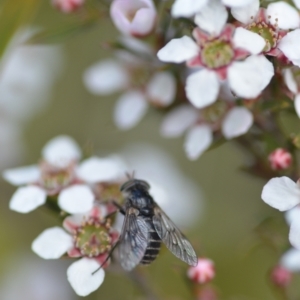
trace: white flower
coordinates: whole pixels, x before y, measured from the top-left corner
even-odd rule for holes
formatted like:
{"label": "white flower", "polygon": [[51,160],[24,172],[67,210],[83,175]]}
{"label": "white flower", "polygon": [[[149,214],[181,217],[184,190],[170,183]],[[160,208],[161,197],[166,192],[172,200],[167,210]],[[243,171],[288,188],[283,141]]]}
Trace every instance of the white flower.
{"label": "white flower", "polygon": [[199,113],[198,112],[193,106],[187,104],[183,104],[175,108],[165,115],[165,116],[161,125],[161,127],[160,131],[162,136],[167,137],[178,137],[182,135],[188,128],[195,124],[198,118]]}
{"label": "white flower", "polygon": [[[136,74],[143,71],[147,67],[142,61],[138,62],[130,57],[122,55],[120,61],[115,61],[109,60],[103,61],[94,66],[90,67],[84,74],[83,79],[86,86],[91,93],[98,95],[105,95],[119,91],[125,91],[117,100],[114,112],[114,121],[118,128],[125,130],[132,129],[143,117],[147,111],[149,104],[159,107],[165,107],[170,105],[174,101],[176,93],[176,82],[173,74],[167,71],[161,71],[149,70],[150,75],[146,83],[139,83],[139,86],[131,87],[131,80],[135,80]],[[136,45],[129,45],[129,47],[133,46],[134,52],[137,47],[137,51],[143,55],[149,55],[146,50],[150,49],[141,49],[140,44]],[[134,40],[130,39],[130,44]]]}
{"label": "white flower", "polygon": [[40,167],[35,165],[21,168],[11,169],[4,171],[3,176],[7,181],[14,185],[26,185],[23,187],[19,187],[12,197],[10,203],[10,209],[22,213],[27,213],[46,203],[47,195],[58,195],[58,204],[61,209],[71,214],[87,212],[92,208],[95,198],[91,185],[100,182],[118,181],[123,177],[124,169],[119,162],[112,158],[98,158],[94,157],[83,161],[76,169],[75,166],[81,156],[81,152],[78,146],[74,140],[67,136],[60,136],[53,139],[46,144],[42,151],[42,155],[44,160]]}
{"label": "white flower", "polygon": [[50,96],[51,89],[61,69],[62,63],[62,51],[60,47],[55,46],[33,45],[25,45],[26,41],[32,36],[33,31],[28,29],[16,34],[5,52],[1,61],[0,100],[0,109],[8,117],[16,121],[26,121],[38,112],[44,109]]}
{"label": "white flower", "polygon": [[155,6],[152,0],[114,0],[111,5],[110,12],[111,18],[116,27],[124,34],[130,35],[138,37],[142,37],[148,35],[152,30],[155,24],[157,14],[156,11]]}
{"label": "white flower", "polygon": [[300,37],[300,29],[295,29],[295,30],[288,33],[287,34],[287,35],[282,38],[278,46],[278,47],[291,62],[295,65],[299,67],[300,67],[300,51],[298,46],[299,46],[298,42]]}
{"label": "white flower", "polygon": [[[176,18],[179,17],[190,17],[200,12],[204,9],[207,4],[209,4],[210,0],[175,0],[171,10],[172,16]],[[222,0],[223,5],[229,6],[232,7],[240,7],[245,6],[252,2],[254,0]]]}
{"label": "white flower", "polygon": [[126,88],[129,84],[129,75],[125,67],[120,63],[114,60],[107,59],[99,62],[93,65],[84,72],[83,79],[84,83],[88,90],[92,93],[98,95],[108,95]]}
{"label": "white flower", "polygon": [[[247,108],[243,107],[235,107],[228,111],[223,120],[221,125],[221,129],[223,134],[226,139],[231,139],[239,136],[245,134],[249,130],[252,125],[253,121],[253,117],[251,112]],[[200,156],[210,147],[213,141],[213,128],[205,123],[204,124],[196,125],[192,127],[188,132],[186,137],[184,146],[188,158],[192,160],[196,160]]]}
{"label": "white flower", "polygon": [[300,272],[300,250],[294,249],[296,248],[291,248],[282,255],[280,262],[280,264],[288,270],[292,272]]}
{"label": "white flower", "polygon": [[198,67],[203,68],[188,76],[186,82],[186,93],[187,97],[194,106],[198,108],[203,108],[215,102],[221,85],[220,81],[226,79],[230,87],[235,93],[238,96],[249,99],[257,97],[269,83],[274,74],[274,69],[272,64],[262,55],[253,55],[241,61],[238,60],[246,57],[249,53],[254,54],[259,54],[265,46],[265,41],[257,34],[242,28],[237,28],[234,33],[233,26],[227,25],[223,28],[227,18],[227,10],[216,10],[214,6],[215,1],[209,2],[207,9],[214,13],[219,13],[220,15],[214,18],[210,18],[211,22],[207,23],[201,15],[196,16],[196,21],[199,25],[204,26],[208,34],[204,32],[199,28],[194,29],[193,35],[196,40],[196,43],[188,36],[172,40],[166,45],[158,51],[157,55],[159,59],[165,62],[174,62],[176,63],[187,62],[189,67]]}
{"label": "white flower", "polygon": [[[277,209],[281,211],[289,210],[293,208],[300,203],[300,189],[299,184],[287,177],[272,178],[264,187],[261,196],[264,202]],[[291,224],[291,227],[289,237],[291,244],[296,248],[300,249],[300,224],[299,219],[294,219]]]}
{"label": "white flower", "polygon": [[[239,21],[245,24],[246,28],[255,32],[260,32],[260,36],[264,38],[266,44],[264,51],[266,54],[280,57],[282,54],[278,49],[282,51],[286,57],[296,65],[300,65],[300,53],[298,48],[299,33],[300,19],[297,10],[287,3],[282,1],[270,3],[266,9],[259,7],[259,0],[254,0],[250,5],[240,8],[233,8],[231,11],[232,15]],[[288,33],[287,32],[288,29],[297,29]],[[265,28],[262,31],[261,28]]]}
{"label": "white flower", "polygon": [[[72,287],[79,296],[86,296],[97,289],[103,282],[105,273],[103,269],[101,269],[93,275],[91,274],[100,267],[99,263],[96,260],[87,258],[82,258],[70,265],[67,271],[68,279]],[[73,241],[72,236],[68,234],[62,229],[58,227],[54,227],[45,230],[36,238],[32,244],[32,249],[36,254],[45,259],[57,259],[73,247]]]}
{"label": "white flower", "polygon": [[298,68],[294,67],[291,68],[288,68],[283,70],[283,75],[285,83],[288,88],[293,95],[294,97],[294,104],[295,110],[299,118],[300,118],[300,98],[299,79],[297,75],[298,73]]}
{"label": "white flower", "polygon": [[206,112],[203,110],[197,111],[196,109],[188,105],[182,105],[173,110],[165,116],[161,126],[161,134],[166,137],[177,137],[181,135],[186,131],[187,131],[184,144],[184,148],[188,158],[194,160],[203,154],[213,143],[213,131],[220,129],[226,139],[231,139],[246,133],[252,125],[253,121],[252,113],[245,107],[231,107],[231,105],[225,101],[220,103],[215,104],[217,109],[218,105],[223,104],[221,109],[226,111],[216,119],[216,124],[213,122],[207,122],[203,116]]}
{"label": "white flower", "polygon": [[274,29],[278,26],[279,28],[285,30],[298,28],[300,24],[300,18],[297,10],[287,3],[282,1],[275,2],[269,4],[266,10],[260,9],[259,4],[259,0],[254,0],[247,6],[232,8],[231,12],[235,19],[247,25],[253,24],[248,28],[252,28],[260,24],[265,24],[267,29]]}
{"label": "white flower", "polygon": [[[79,296],[86,296],[97,289],[102,284],[105,274],[103,267],[93,274],[106,259],[109,251],[116,241],[118,237],[117,232],[112,229],[105,220],[106,210],[105,206],[94,206],[92,210],[85,214],[79,214],[67,217],[64,221],[64,226],[68,233],[60,227],[53,227],[45,230],[32,242],[32,249],[36,254],[45,259],[57,259],[66,253],[70,257],[81,258],[70,265],[67,271],[67,277],[72,287]],[[95,247],[95,239],[97,243]]]}

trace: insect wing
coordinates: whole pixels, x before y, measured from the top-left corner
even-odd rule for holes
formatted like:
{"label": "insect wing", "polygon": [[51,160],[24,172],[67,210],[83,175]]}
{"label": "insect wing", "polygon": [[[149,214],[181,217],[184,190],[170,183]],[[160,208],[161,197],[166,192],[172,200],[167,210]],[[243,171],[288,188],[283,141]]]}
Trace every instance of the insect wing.
{"label": "insect wing", "polygon": [[198,261],[197,256],[191,244],[175,225],[161,209],[157,205],[154,209],[153,223],[157,233],[168,249],[177,257],[188,264],[196,267]]}
{"label": "insect wing", "polygon": [[119,254],[120,258],[120,262],[123,268],[128,271],[132,270],[135,266],[139,264],[143,257],[148,243],[148,228],[147,223],[143,219],[143,218],[137,215],[137,210],[133,208],[129,208],[126,212],[125,218],[120,239]]}

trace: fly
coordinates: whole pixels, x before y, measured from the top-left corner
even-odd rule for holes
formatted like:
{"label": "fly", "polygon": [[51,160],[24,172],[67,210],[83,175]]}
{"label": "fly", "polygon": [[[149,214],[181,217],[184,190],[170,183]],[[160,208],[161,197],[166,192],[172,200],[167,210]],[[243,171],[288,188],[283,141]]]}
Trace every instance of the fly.
{"label": "fly", "polygon": [[119,244],[119,251],[120,263],[125,270],[130,271],[139,264],[148,265],[158,256],[162,241],[170,251],[178,258],[192,266],[196,266],[198,261],[197,256],[192,246],[188,240],[157,204],[153,199],[149,193],[150,185],[145,181],[132,178],[123,184],[120,189],[125,198],[124,207],[116,204],[125,217],[120,237],[116,245]]}

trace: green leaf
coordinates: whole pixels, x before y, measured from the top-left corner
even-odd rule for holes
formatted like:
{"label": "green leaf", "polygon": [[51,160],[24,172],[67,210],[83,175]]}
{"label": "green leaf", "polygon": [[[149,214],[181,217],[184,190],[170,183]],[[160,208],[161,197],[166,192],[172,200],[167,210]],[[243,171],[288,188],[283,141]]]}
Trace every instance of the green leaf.
{"label": "green leaf", "polygon": [[3,0],[0,6],[0,17],[1,21],[0,32],[0,56],[2,56],[7,46],[11,39],[18,29],[25,25],[29,24],[36,12],[41,2],[40,0],[12,0],[14,1],[8,0]]}

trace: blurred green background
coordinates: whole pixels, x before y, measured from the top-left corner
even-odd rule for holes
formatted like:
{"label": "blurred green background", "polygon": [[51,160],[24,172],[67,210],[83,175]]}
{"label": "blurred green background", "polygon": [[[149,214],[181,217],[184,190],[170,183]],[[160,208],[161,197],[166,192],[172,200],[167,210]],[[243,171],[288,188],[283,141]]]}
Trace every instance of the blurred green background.
{"label": "blurred green background", "polygon": [[[235,147],[234,142],[226,144],[203,155],[199,160],[192,162],[185,157],[182,138],[171,140],[164,139],[159,134],[159,126],[162,116],[153,109],[149,110],[142,122],[132,130],[124,132],[117,130],[112,121],[112,114],[116,96],[100,98],[92,95],[85,89],[82,80],[82,75],[86,68],[102,58],[109,57],[110,53],[102,48],[102,43],[119,35],[108,20],[102,19],[92,26],[81,30],[61,43],[64,49],[63,70],[54,87],[47,108],[27,122],[23,134],[26,151],[21,163],[17,162],[10,167],[36,163],[40,156],[40,150],[48,140],[60,134],[69,134],[86,150],[99,155],[118,152],[127,145],[143,142],[160,147],[176,160],[182,171],[198,185],[203,193],[204,200],[203,212],[196,225],[186,232],[200,256],[206,256],[214,260],[216,267],[216,277],[213,283],[220,292],[220,299],[241,300],[252,300],[256,299],[271,300],[276,298],[269,285],[268,272],[277,262],[278,256],[268,248],[262,246],[254,247],[259,241],[253,230],[268,216],[277,217],[287,239],[288,229],[281,214],[263,203],[260,196],[264,181],[246,174],[239,169],[248,159]],[[26,215],[22,215],[8,210],[8,202],[15,188],[1,180],[0,257],[0,290],[6,290],[2,300],[18,299],[9,295],[8,289],[12,295],[22,295],[23,300],[35,299],[27,292],[26,285],[31,285],[40,290],[41,300],[46,299],[47,287],[66,286],[67,290],[60,292],[58,287],[55,296],[57,300],[78,299],[69,286],[65,273],[70,261],[45,261],[35,256],[30,249],[31,242],[44,229],[55,225],[57,221],[40,209]],[[158,259],[149,267],[142,270],[161,299],[192,299],[189,287],[182,278],[181,271],[186,271],[186,266],[167,251],[163,251]],[[140,289],[123,273],[107,272],[105,281],[100,289],[85,299],[145,299]],[[44,0],[37,9],[30,23],[42,28],[59,28],[73,24],[75,18],[63,14],[52,8],[49,2]],[[1,25],[3,33],[11,27],[13,15],[4,15],[2,11]],[[15,0],[8,3],[24,11],[29,3]],[[20,289],[24,294],[13,294]],[[30,0],[35,6],[37,1]]]}

